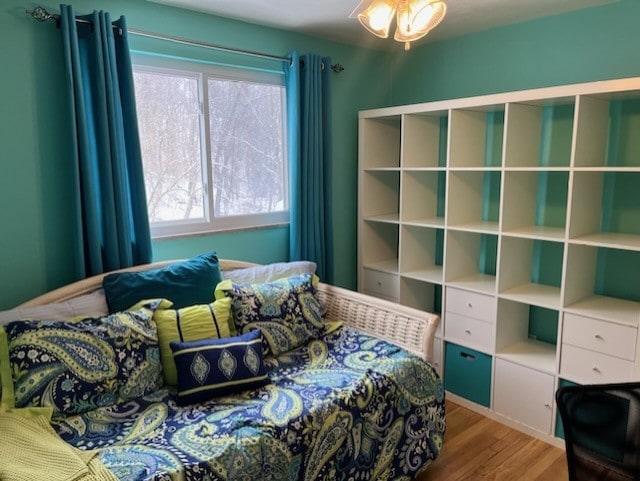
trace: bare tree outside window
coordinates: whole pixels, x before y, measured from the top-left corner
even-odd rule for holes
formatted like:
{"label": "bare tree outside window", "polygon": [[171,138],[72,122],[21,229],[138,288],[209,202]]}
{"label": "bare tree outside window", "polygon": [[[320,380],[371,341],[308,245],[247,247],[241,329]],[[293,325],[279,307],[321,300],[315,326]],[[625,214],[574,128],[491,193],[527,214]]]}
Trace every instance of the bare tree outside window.
{"label": "bare tree outside window", "polygon": [[211,140],[211,161],[213,166],[214,216],[229,216],[281,211],[285,209],[285,191],[283,165],[283,133],[282,116],[283,88],[276,85],[263,85],[245,82],[232,82],[224,80],[209,80],[209,109]]}
{"label": "bare tree outside window", "polygon": [[202,162],[201,155],[199,92],[198,78],[140,71],[135,71],[134,76],[136,91],[136,105],[138,117],[149,215],[150,222],[156,222],[200,218],[204,218]]}
{"label": "bare tree outside window", "polygon": [[169,235],[182,233],[268,225],[288,221],[285,107],[285,90],[278,75],[265,82],[248,80],[245,72],[236,79],[230,78],[227,70],[223,78],[208,71],[179,70],[152,66],[135,65],[134,70],[137,109],[149,216],[152,232]]}

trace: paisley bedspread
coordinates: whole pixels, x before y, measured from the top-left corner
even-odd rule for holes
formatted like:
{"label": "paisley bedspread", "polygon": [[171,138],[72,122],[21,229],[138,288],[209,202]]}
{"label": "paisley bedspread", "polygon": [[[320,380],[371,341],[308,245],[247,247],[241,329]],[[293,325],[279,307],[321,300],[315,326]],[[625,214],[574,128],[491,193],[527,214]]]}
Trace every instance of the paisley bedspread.
{"label": "paisley bedspread", "polygon": [[99,449],[102,461],[122,480],[231,480],[235,481],[318,480],[403,480],[412,478],[436,458],[442,445],[444,430],[444,388],[432,367],[398,347],[347,328],[340,329],[287,354],[267,360],[270,382],[261,388],[189,406],[178,406],[174,391],[166,388],[138,399],[81,414],[55,419],[54,426],[63,439],[81,449]]}

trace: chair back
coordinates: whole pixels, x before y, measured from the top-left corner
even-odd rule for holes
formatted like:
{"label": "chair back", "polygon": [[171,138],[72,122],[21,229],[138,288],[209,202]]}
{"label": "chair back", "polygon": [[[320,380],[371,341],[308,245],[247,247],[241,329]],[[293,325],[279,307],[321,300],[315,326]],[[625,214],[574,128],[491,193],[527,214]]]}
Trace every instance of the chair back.
{"label": "chair back", "polygon": [[604,480],[640,480],[640,383],[618,383],[620,384],[568,386],[560,387],[555,395],[564,430],[569,481]]}

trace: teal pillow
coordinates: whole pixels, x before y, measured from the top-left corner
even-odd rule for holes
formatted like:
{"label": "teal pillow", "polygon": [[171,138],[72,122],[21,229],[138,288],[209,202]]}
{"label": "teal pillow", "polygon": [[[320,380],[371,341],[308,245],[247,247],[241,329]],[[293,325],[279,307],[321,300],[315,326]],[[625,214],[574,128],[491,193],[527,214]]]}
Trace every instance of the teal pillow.
{"label": "teal pillow", "polygon": [[197,304],[210,304],[213,300],[213,293],[216,286],[222,279],[217,256],[215,252],[210,252],[179,263],[173,264],[163,268],[140,272],[124,272],[107,275],[103,280],[103,286],[110,313],[124,311],[142,300],[149,299],[163,298],[172,301],[174,310]]}
{"label": "teal pillow", "polygon": [[309,274],[305,274],[260,284],[240,285],[227,280],[220,283],[216,289],[216,298],[230,297],[234,322],[239,333],[244,333],[258,328],[266,342],[265,353],[276,356],[307,343],[309,340],[321,337],[325,331],[325,323],[322,317],[323,309],[315,296],[316,277]]}
{"label": "teal pillow", "polygon": [[174,341],[170,343],[178,373],[178,384],[177,391],[179,404],[189,404],[205,401],[215,396],[225,395],[259,386],[267,382],[267,375],[263,361],[262,344],[260,331],[255,330],[240,336],[221,339],[212,339],[190,342],[180,342]]}

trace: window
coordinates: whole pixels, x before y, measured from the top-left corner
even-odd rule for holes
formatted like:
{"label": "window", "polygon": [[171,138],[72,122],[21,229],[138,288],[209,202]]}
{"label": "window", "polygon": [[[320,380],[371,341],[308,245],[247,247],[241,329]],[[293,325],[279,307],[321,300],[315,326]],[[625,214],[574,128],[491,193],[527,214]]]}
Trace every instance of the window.
{"label": "window", "polygon": [[204,64],[168,60],[154,61],[135,59],[134,81],[149,217],[153,237],[261,226],[288,222],[288,176],[286,149],[285,93],[282,76],[278,74],[211,66]]}

